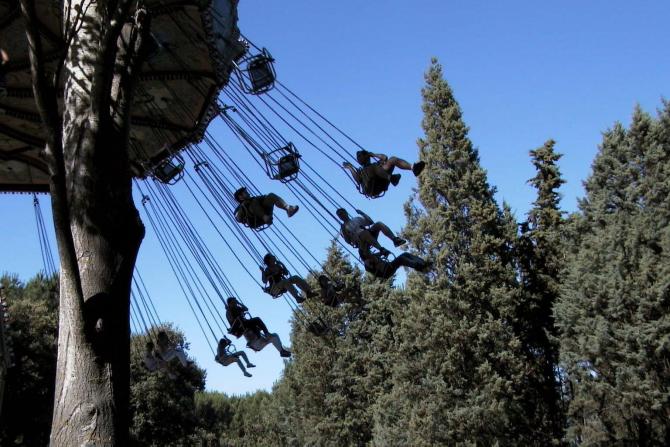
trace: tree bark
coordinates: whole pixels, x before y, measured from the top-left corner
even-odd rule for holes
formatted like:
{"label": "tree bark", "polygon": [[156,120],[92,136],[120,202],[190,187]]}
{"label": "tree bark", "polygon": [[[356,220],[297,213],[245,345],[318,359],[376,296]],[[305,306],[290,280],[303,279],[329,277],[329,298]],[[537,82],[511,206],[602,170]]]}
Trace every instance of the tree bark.
{"label": "tree bark", "polygon": [[130,0],[104,1],[73,0],[64,3],[64,37],[68,46],[63,68],[65,91],[62,118],[58,110],[55,93],[57,81],[48,79],[44,70],[40,38],[36,28],[36,18],[33,0],[21,0],[30,50],[34,94],[47,134],[46,158],[50,173],[53,214],[61,264],[58,358],[51,444],[55,446],[124,446],[128,445],[129,361],[130,332],[129,327],[130,286],[136,257],[145,231],[132,199],[132,179],[128,156],[129,112],[135,75],[139,70],[143,37],[148,30],[148,22],[128,24]]}

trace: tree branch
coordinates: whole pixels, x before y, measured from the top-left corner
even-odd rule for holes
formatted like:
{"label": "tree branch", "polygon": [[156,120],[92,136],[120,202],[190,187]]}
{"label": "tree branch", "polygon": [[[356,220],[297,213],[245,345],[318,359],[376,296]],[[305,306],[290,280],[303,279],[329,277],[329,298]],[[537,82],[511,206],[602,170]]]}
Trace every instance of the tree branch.
{"label": "tree branch", "polygon": [[44,54],[40,37],[34,0],[20,0],[22,14],[24,18],[32,79],[32,87],[36,105],[47,134],[45,153],[50,176],[50,185],[55,231],[58,242],[60,258],[63,266],[72,272],[76,290],[82,298],[81,282],[74,243],[70,229],[70,217],[65,180],[65,167],[62,143],[62,123],[58,109],[56,86],[47,79],[44,61]]}

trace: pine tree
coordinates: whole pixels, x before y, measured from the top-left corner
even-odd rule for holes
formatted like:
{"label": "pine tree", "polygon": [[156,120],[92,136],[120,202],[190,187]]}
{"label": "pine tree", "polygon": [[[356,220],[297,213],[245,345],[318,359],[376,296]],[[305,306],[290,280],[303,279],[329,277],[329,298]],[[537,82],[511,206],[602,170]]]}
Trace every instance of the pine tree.
{"label": "pine tree", "polygon": [[425,139],[419,140],[420,158],[428,164],[419,179],[418,201],[408,204],[408,224],[405,233],[414,248],[436,264],[429,283],[420,278],[410,280],[407,293],[410,300],[398,332],[399,344],[393,377],[393,390],[377,404],[375,439],[376,445],[448,445],[469,442],[485,445],[531,442],[533,427],[529,427],[522,403],[525,367],[520,343],[513,330],[518,290],[513,263],[512,245],[516,234],[516,225],[509,212],[503,213],[495,202],[494,194],[479,163],[478,153],[468,138],[468,129],[462,119],[460,108],[442,74],[442,67],[434,60],[426,75],[427,86],[422,90]]}
{"label": "pine tree", "polygon": [[668,390],[670,386],[669,354],[670,322],[668,307],[670,268],[667,257],[670,249],[670,108],[667,104],[657,120],[636,108],[629,130],[618,124],[605,133],[590,176],[586,183],[586,197],[580,201],[580,213],[575,219],[568,262],[560,299],[556,307],[557,324],[560,330],[561,359],[570,380],[572,395],[569,411],[568,439],[588,445],[670,445],[670,414],[668,410]]}
{"label": "pine tree", "polygon": [[534,416],[534,421],[546,437],[541,444],[559,443],[563,436],[564,420],[558,356],[558,343],[553,314],[553,307],[559,295],[559,274],[563,258],[561,242],[561,231],[563,221],[558,190],[564,182],[557,164],[562,156],[554,151],[555,142],[549,139],[543,146],[530,152],[537,173],[529,182],[537,191],[537,197],[523,225],[517,248],[521,283],[523,288],[523,295],[516,320],[518,331],[532,371],[528,388],[527,406]]}

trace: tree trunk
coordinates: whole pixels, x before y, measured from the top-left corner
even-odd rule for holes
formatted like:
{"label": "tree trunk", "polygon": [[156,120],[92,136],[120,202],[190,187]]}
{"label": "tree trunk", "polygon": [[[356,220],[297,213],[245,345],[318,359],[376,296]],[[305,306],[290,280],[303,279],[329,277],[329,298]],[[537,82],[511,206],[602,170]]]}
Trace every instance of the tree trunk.
{"label": "tree trunk", "polygon": [[[89,2],[74,0],[68,4],[79,14],[68,28],[72,34],[63,68],[65,87],[63,111],[58,131],[60,139],[47,143],[47,158],[50,164],[52,204],[61,265],[59,335],[55,401],[50,444],[56,446],[124,446],[128,445],[129,371],[129,313],[131,281],[136,258],[144,231],[132,198],[132,179],[128,158],[129,109],[134,73],[139,70],[139,45],[138,28],[122,25],[128,17],[129,1]],[[132,34],[133,39],[122,39]]]}

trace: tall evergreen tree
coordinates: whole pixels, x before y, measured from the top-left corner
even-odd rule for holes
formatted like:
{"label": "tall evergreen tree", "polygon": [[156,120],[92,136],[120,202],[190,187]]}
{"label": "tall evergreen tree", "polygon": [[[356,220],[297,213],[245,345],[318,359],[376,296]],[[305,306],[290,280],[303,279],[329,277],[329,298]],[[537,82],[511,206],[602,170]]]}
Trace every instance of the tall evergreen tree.
{"label": "tall evergreen tree", "polygon": [[572,392],[569,414],[568,439],[588,445],[670,445],[670,416],[668,403],[670,384],[669,354],[670,318],[668,307],[670,276],[670,224],[670,107],[666,103],[657,120],[636,108],[629,130],[618,124],[605,133],[590,176],[586,183],[586,197],[580,201],[580,213],[575,220],[565,278],[556,310],[557,324],[560,330],[561,360],[569,376]]}
{"label": "tall evergreen tree", "polygon": [[436,264],[428,284],[420,278],[410,280],[407,291],[411,299],[399,331],[399,348],[395,362],[393,390],[379,402],[374,442],[379,445],[447,445],[466,442],[478,442],[484,445],[531,442],[533,429],[529,424],[522,403],[525,366],[520,343],[514,332],[514,321],[518,291],[512,259],[512,249],[516,228],[510,213],[504,214],[495,202],[494,194],[479,163],[478,153],[467,136],[468,129],[462,119],[461,110],[442,74],[442,67],[434,60],[426,75],[427,86],[423,89],[423,126],[426,136],[419,141],[421,159],[426,162],[426,168],[419,180],[418,198],[421,206],[414,203],[407,206],[409,221],[405,233],[414,248]]}
{"label": "tall evergreen tree", "polygon": [[553,313],[553,307],[559,295],[559,273],[563,260],[561,233],[563,221],[558,190],[564,182],[557,164],[562,156],[554,151],[555,142],[549,139],[543,146],[530,152],[537,173],[529,182],[537,191],[537,197],[528,215],[527,221],[523,223],[517,251],[523,293],[516,320],[519,334],[522,340],[529,364],[533,368],[530,378],[527,406],[533,410],[536,422],[546,436],[542,444],[557,443],[563,438],[564,420],[560,379],[561,375],[558,365],[559,352]]}

